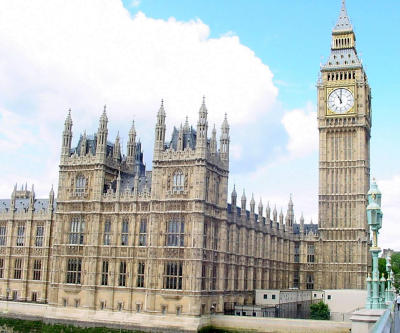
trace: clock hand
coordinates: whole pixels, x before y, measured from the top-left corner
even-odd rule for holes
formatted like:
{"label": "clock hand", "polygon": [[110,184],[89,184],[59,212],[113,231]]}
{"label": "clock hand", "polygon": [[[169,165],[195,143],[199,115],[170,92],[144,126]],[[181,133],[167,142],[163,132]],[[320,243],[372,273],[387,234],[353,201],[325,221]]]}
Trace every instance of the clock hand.
{"label": "clock hand", "polygon": [[340,99],[340,104],[342,104],[342,90],[340,90],[340,94],[339,101]]}

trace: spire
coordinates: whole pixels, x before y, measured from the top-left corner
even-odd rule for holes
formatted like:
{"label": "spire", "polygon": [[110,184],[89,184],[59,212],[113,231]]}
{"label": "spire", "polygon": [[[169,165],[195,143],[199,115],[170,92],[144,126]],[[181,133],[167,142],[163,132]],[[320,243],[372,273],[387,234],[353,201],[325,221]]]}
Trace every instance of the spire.
{"label": "spire", "polygon": [[158,159],[160,157],[160,153],[165,150],[164,149],[165,136],[166,128],[165,122],[166,114],[164,107],[164,102],[162,98],[161,103],[161,105],[157,114],[157,120],[155,129],[155,133],[154,154],[154,159]]}
{"label": "spire", "polygon": [[243,193],[241,199],[241,213],[242,215],[246,213],[246,200],[245,189],[243,189]]}
{"label": "spire", "polygon": [[69,109],[68,112],[67,116],[65,121],[63,134],[62,137],[62,159],[70,156],[71,145],[72,137],[72,126],[73,124],[71,114],[71,109]]}
{"label": "spire", "polygon": [[207,109],[205,103],[205,98],[203,95],[203,99],[202,104],[199,110],[199,117],[197,125],[197,133],[196,144],[196,148],[200,154],[204,156],[207,146],[207,130],[208,132]]}
{"label": "spire", "polygon": [[188,120],[188,116],[186,116],[185,120],[184,129],[185,133],[189,132],[190,130],[189,122]]}
{"label": "spire", "polygon": [[33,211],[34,207],[35,197],[34,185],[32,183],[32,186],[30,196],[30,209],[32,209]]}
{"label": "spire", "polygon": [[346,5],[345,0],[342,0],[342,5],[338,20],[334,28],[333,27],[333,32],[349,32],[353,31],[353,28],[347,13]]}
{"label": "spire", "polygon": [[266,212],[266,217],[268,223],[270,219],[270,217],[271,211],[269,203],[269,200],[267,203]]}
{"label": "spire", "polygon": [[215,155],[217,151],[217,146],[216,131],[215,124],[212,131],[212,134],[210,142],[210,150],[211,154]]}
{"label": "spire", "polygon": [[300,225],[304,225],[304,218],[303,213],[302,211],[300,221]]}
{"label": "spire", "polygon": [[84,131],[84,133],[82,137],[81,138],[81,143],[80,156],[85,156],[86,154],[87,146],[87,142],[86,131]]}
{"label": "spire", "polygon": [[233,211],[236,212],[236,205],[237,199],[237,195],[235,187],[235,184],[231,194],[231,202]]}
{"label": "spire", "polygon": [[258,207],[258,221],[260,222],[262,221],[263,209],[262,199],[260,196],[260,199]]}
{"label": "spire", "polygon": [[181,123],[178,135],[177,150],[178,151],[183,151],[184,146],[183,143],[183,138],[184,140],[183,133],[183,127]]}
{"label": "spire", "polygon": [[104,105],[103,113],[102,114],[99,121],[99,126],[97,134],[97,138],[96,155],[101,159],[105,159],[106,157],[107,151],[106,146],[107,148],[107,139],[108,131],[107,126],[108,120],[106,112],[106,105]]}
{"label": "spire", "polygon": [[128,167],[132,170],[134,166],[135,162],[136,142],[136,133],[134,120],[133,119],[132,124],[129,133],[127,145],[127,159],[126,159]]}
{"label": "spire", "polygon": [[277,222],[277,212],[276,205],[274,206],[273,215],[273,221],[276,222]]}
{"label": "spire", "polygon": [[113,158],[115,162],[119,162],[121,158],[121,152],[120,141],[119,132],[118,130],[117,135],[115,141],[113,153]]}
{"label": "spire", "polygon": [[253,215],[255,211],[255,204],[254,195],[252,192],[252,197],[250,203],[250,210]]}
{"label": "spire", "polygon": [[229,125],[227,120],[227,116],[226,112],[224,118],[223,122],[221,126],[220,147],[220,154],[221,160],[227,162],[225,163],[229,163],[229,146],[230,142],[229,131]]}

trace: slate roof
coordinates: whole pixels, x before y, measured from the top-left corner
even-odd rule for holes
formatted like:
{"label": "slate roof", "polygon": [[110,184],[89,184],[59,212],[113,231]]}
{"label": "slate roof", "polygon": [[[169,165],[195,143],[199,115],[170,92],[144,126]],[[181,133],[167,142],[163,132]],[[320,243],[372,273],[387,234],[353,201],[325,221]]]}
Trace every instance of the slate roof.
{"label": "slate roof", "polygon": [[[28,211],[30,199],[28,198],[26,199],[16,199],[15,207],[17,212]],[[34,206],[35,211],[41,211],[39,210],[47,211],[49,206],[49,199],[35,199]],[[0,213],[8,212],[10,210],[11,204],[11,199],[0,199]],[[56,206],[56,202],[54,202],[54,205],[53,207],[55,210]]]}

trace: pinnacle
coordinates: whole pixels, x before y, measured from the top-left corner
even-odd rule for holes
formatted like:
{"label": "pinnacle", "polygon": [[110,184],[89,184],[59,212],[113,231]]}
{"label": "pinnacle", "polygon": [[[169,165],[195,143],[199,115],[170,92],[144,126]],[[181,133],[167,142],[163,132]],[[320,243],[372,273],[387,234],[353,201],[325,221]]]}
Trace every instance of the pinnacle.
{"label": "pinnacle", "polygon": [[333,30],[334,32],[345,31],[352,31],[353,29],[349,18],[347,12],[345,0],[342,0],[342,5],[338,20]]}

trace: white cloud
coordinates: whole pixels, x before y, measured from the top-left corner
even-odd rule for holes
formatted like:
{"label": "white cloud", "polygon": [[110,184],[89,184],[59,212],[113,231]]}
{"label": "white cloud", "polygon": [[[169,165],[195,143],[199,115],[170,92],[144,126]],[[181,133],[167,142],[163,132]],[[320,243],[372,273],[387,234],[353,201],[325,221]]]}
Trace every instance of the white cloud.
{"label": "white cloud", "polygon": [[377,183],[382,193],[382,205],[383,217],[382,228],[380,232],[379,242],[381,248],[390,248],[400,251],[400,230],[399,226],[400,220],[400,174],[396,174],[391,179],[377,180]]}
{"label": "white cloud", "polygon": [[306,155],[318,149],[317,114],[312,104],[308,103],[304,109],[295,109],[286,113],[282,119],[282,123],[287,131],[289,137],[289,141],[287,145],[287,150],[295,157]]}
{"label": "white cloud", "polygon": [[138,7],[140,4],[140,0],[132,0],[130,4],[131,7]]}
{"label": "white cloud", "polygon": [[[6,130],[0,138],[5,143],[2,149],[5,155],[11,152],[22,155],[25,141],[30,137],[37,146],[47,145],[47,153],[38,153],[38,162],[30,161],[31,172],[36,172],[38,181],[47,173],[56,174],[62,125],[68,108],[72,108],[75,138],[84,127],[91,131],[96,130],[98,118],[104,104],[108,105],[111,136],[120,128],[127,130],[127,124],[135,117],[139,134],[145,142],[151,141],[155,117],[161,98],[165,99],[168,127],[179,124],[186,114],[195,126],[202,95],[206,95],[210,124],[217,121],[217,129],[226,111],[231,125],[249,126],[274,107],[278,91],[272,80],[272,72],[249,48],[241,44],[238,37],[230,33],[218,38],[210,38],[210,28],[199,19],[183,22],[172,18],[165,20],[151,18],[140,12],[132,18],[120,1],[96,0],[89,1],[73,0],[40,0],[28,2],[21,0],[0,0],[0,103],[2,120],[8,118],[7,123],[0,124],[1,128]],[[9,196],[10,190],[3,190],[6,185],[11,189],[14,180],[8,172],[7,177],[3,176],[0,196]],[[21,125],[21,119],[29,119],[29,126]],[[0,174],[4,174],[5,168],[0,165]],[[42,188],[43,193],[47,194],[49,188]]]}

